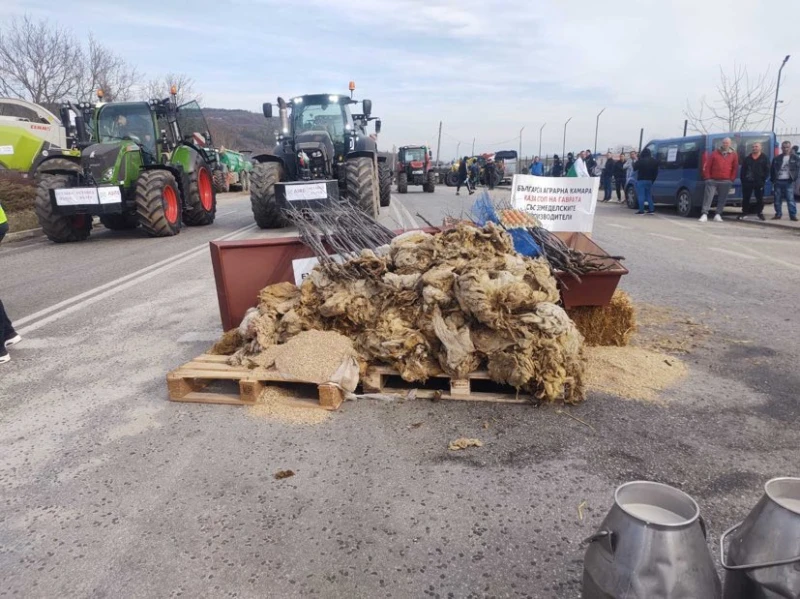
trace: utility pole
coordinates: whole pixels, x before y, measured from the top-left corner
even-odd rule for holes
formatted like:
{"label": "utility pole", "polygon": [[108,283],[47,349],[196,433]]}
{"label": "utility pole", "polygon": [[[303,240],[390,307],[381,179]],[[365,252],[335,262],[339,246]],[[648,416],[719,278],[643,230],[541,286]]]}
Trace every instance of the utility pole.
{"label": "utility pole", "polygon": [[439,166],[440,152],[441,145],[442,127],[442,121],[440,121],[439,126],[438,136],[437,149],[436,159],[437,167]]}
{"label": "utility pole", "polygon": [[461,143],[462,142],[458,142],[457,145],[456,158],[460,160],[460,155],[459,151]]}
{"label": "utility pole", "polygon": [[687,118],[684,122],[683,134],[683,138],[687,136],[688,124],[688,120]]}
{"label": "utility pole", "polygon": [[638,152],[640,153],[642,149],[643,138],[644,128],[641,128],[640,130],[640,134]]}
{"label": "utility pole", "polygon": [[475,154],[475,138],[476,140],[475,136],[473,139],[472,146],[472,151],[471,156],[474,156]]}
{"label": "utility pole", "polygon": [[525,128],[525,125],[520,129],[519,136],[519,148],[516,171],[518,174],[521,173],[522,149],[522,134]]}
{"label": "utility pole", "polygon": [[775,129],[775,125],[777,108],[779,93],[781,74],[783,68],[790,58],[790,55],[786,55],[779,69],[776,86],[775,99],[773,111],[772,127],[771,130],[774,134]]}
{"label": "utility pole", "polygon": [[596,121],[596,130],[595,135],[594,152],[596,155],[597,151],[597,143],[599,127],[599,119],[602,114],[606,109],[605,107],[597,114]]}
{"label": "utility pole", "polygon": [[539,154],[540,161],[542,158],[542,132],[545,127],[546,123],[546,122],[540,127],[539,134]]}
{"label": "utility pole", "polygon": [[564,127],[564,132],[562,150],[562,160],[564,160],[566,154],[565,150],[566,146],[566,132],[568,123],[570,122],[573,117],[571,117],[565,122]]}

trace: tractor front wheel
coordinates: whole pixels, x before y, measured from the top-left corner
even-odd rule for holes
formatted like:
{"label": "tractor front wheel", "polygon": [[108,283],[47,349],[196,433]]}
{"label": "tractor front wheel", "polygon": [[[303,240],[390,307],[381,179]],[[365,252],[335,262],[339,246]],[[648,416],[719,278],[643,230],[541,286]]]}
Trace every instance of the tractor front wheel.
{"label": "tractor front wheel", "polygon": [[213,224],[215,217],[217,204],[210,169],[204,164],[198,164],[193,172],[189,174],[189,184],[185,199],[183,213],[183,222],[189,226],[203,226]]}
{"label": "tractor front wheel", "polygon": [[109,230],[129,230],[137,228],[140,224],[136,215],[126,214],[106,214],[99,217],[101,223]]}
{"label": "tractor front wheel", "polygon": [[281,165],[275,162],[255,163],[248,182],[250,190],[251,205],[255,220],[258,226],[263,229],[269,229],[282,228],[286,226],[286,220],[277,200],[275,186],[281,179],[283,174]]}
{"label": "tractor front wheel", "polygon": [[145,231],[152,237],[159,237],[174,236],[180,232],[180,196],[177,183],[171,172],[164,170],[149,170],[141,173],[135,184],[135,200],[138,220]]}
{"label": "tractor front wheel", "polygon": [[58,243],[76,242],[85,240],[89,237],[92,226],[92,216],[83,214],[73,215],[59,215],[54,212],[50,196],[50,189],[60,189],[69,187],[69,176],[43,173],[37,173],[38,182],[34,206],[39,223],[46,236],[52,241]]}
{"label": "tractor front wheel", "polygon": [[398,175],[398,193],[403,194],[407,193],[408,187],[408,179],[407,174],[404,172]]}
{"label": "tractor front wheel", "polygon": [[213,177],[213,186],[216,193],[225,193],[230,190],[229,186],[226,172],[222,169],[214,170]]}
{"label": "tractor front wheel", "polygon": [[434,193],[435,189],[435,179],[436,175],[432,170],[427,173],[426,177],[426,181],[423,186],[424,191],[428,193]]}
{"label": "tractor front wheel", "polygon": [[392,172],[390,167],[385,163],[379,163],[380,189],[380,207],[389,207],[391,200],[391,186]]}
{"label": "tractor front wheel", "polygon": [[373,218],[378,218],[378,204],[375,200],[376,192],[375,185],[377,181],[374,170],[375,161],[369,157],[357,157],[348,159],[345,164],[346,188],[346,193],[350,202],[359,208],[366,214]]}

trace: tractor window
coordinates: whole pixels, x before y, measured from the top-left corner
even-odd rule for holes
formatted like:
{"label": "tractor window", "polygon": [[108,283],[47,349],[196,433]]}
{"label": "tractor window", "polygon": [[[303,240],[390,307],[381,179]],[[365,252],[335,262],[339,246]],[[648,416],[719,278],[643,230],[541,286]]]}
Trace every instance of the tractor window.
{"label": "tractor window", "polygon": [[202,146],[209,146],[213,145],[207,123],[203,114],[202,110],[196,101],[192,101],[179,107],[177,111],[177,122],[182,140],[192,141]]}
{"label": "tractor window", "polygon": [[327,131],[333,140],[344,138],[345,125],[350,119],[344,106],[336,102],[327,104],[307,104],[295,105],[293,110],[294,128],[296,133],[311,131]]}
{"label": "tractor window", "polygon": [[108,104],[100,108],[97,119],[97,139],[101,142],[108,142],[126,139],[139,143],[152,153],[155,151],[156,135],[149,106],[144,103],[122,103],[118,104]]}
{"label": "tractor window", "polygon": [[426,157],[426,152],[424,148],[410,148],[405,150],[405,156],[404,160],[408,162],[415,161],[424,161]]}

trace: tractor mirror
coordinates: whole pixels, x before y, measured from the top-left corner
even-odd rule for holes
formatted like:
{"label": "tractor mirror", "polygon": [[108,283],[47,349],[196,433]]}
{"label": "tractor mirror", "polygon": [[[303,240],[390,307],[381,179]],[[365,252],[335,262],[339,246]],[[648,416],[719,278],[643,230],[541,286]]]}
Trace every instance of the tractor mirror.
{"label": "tractor mirror", "polygon": [[379,118],[375,123],[375,130],[376,134],[379,134],[381,131],[382,126],[382,122]]}
{"label": "tractor mirror", "polygon": [[266,118],[272,118],[273,115],[272,110],[272,104],[268,102],[264,102],[262,106],[263,113]]}
{"label": "tractor mirror", "polygon": [[364,115],[367,117],[371,116],[372,110],[372,104],[371,100],[365,98],[362,102]]}

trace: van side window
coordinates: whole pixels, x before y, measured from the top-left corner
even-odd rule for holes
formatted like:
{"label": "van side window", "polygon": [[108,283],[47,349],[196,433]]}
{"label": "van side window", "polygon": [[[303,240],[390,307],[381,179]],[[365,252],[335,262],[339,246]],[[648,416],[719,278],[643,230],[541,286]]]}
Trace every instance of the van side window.
{"label": "van side window", "polygon": [[680,147],[678,153],[678,162],[681,164],[682,168],[689,169],[694,169],[699,168],[699,146],[698,142],[695,141],[691,142],[684,142]]}
{"label": "van side window", "polygon": [[675,143],[664,143],[659,145],[658,152],[659,169],[678,169],[680,165],[678,161],[678,145]]}

